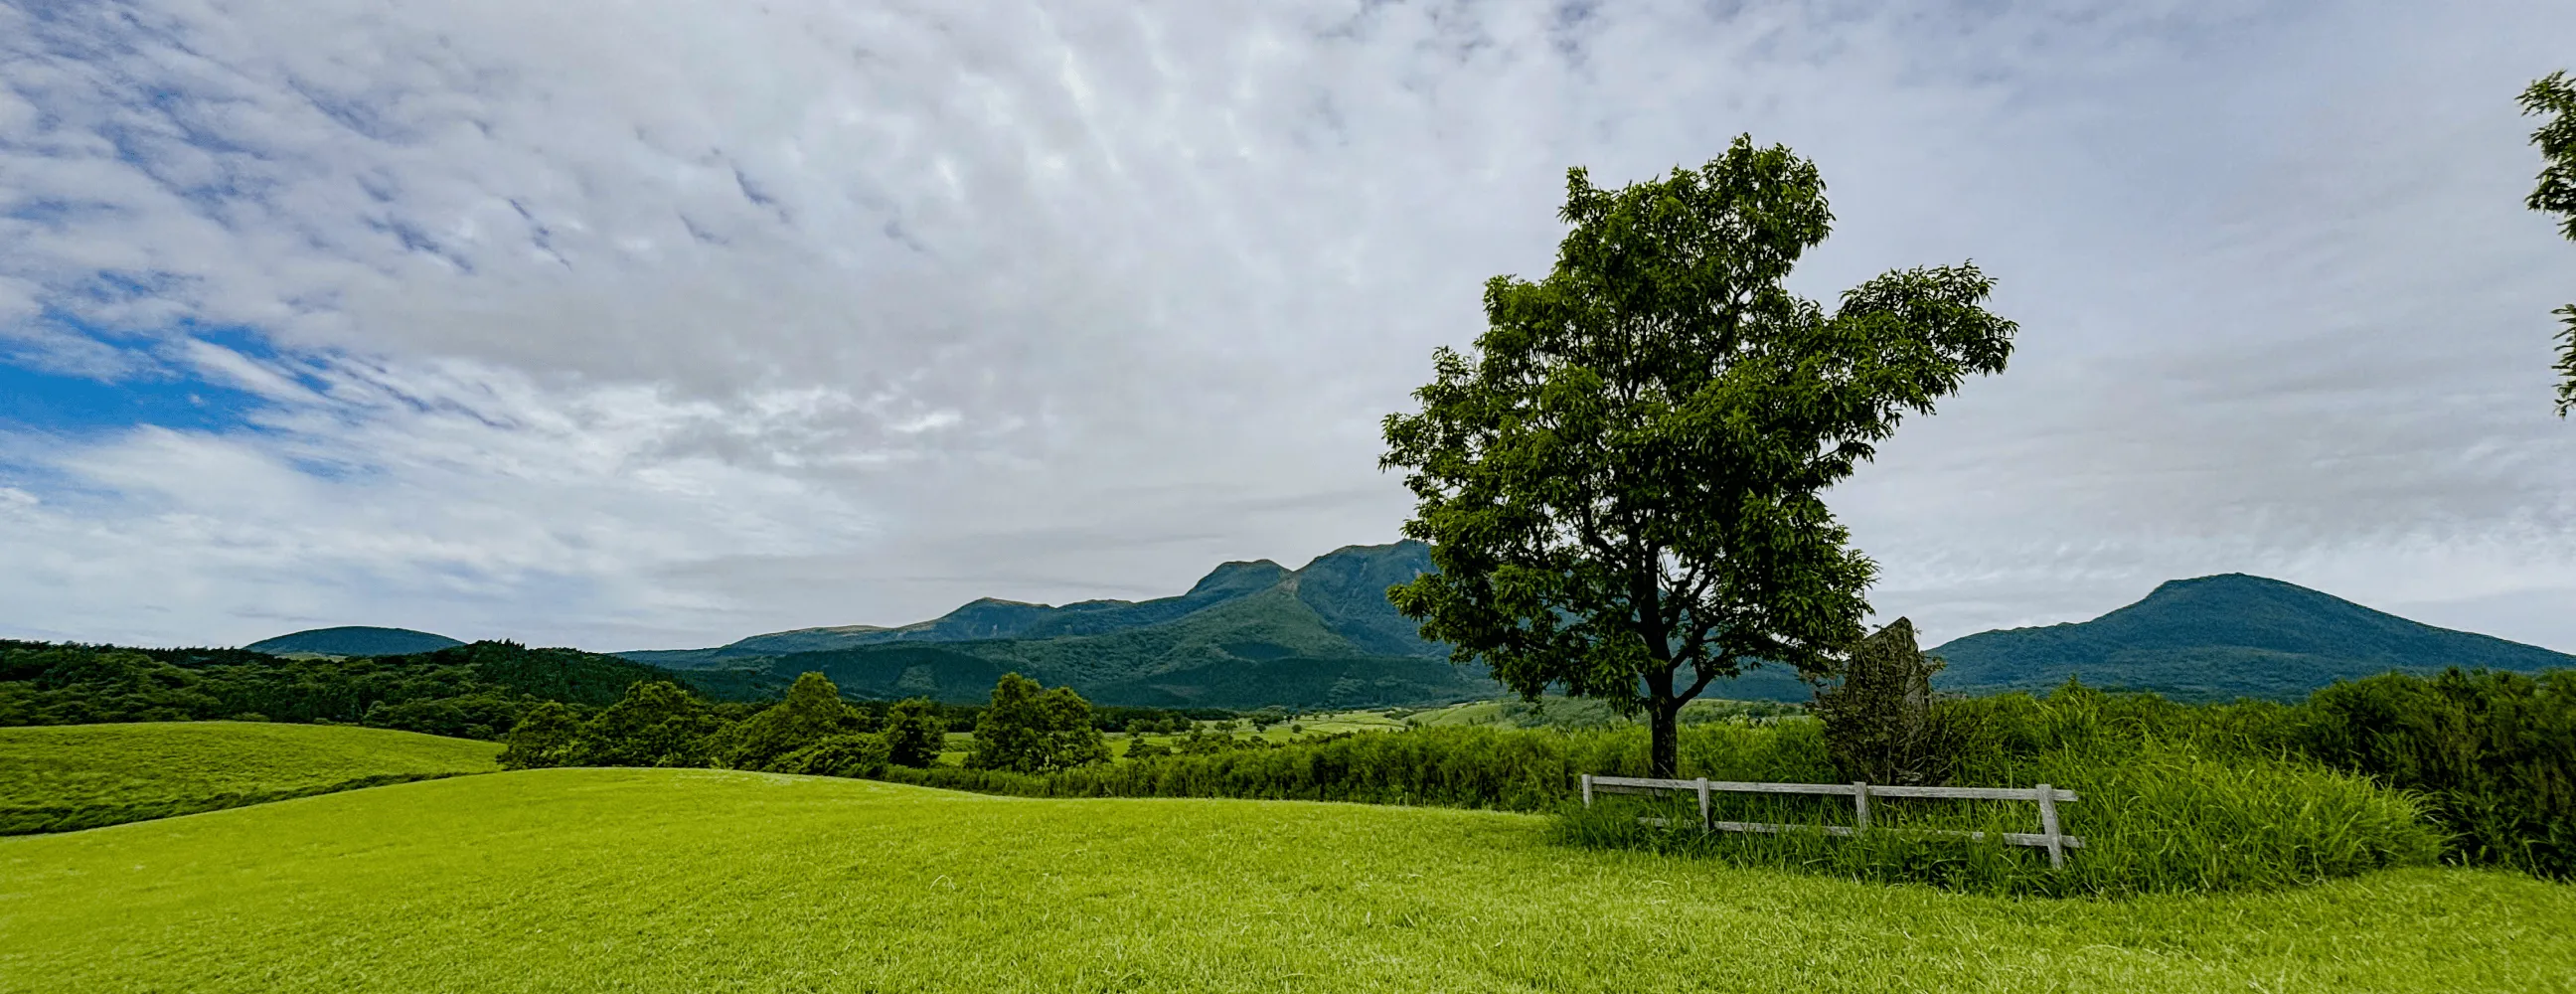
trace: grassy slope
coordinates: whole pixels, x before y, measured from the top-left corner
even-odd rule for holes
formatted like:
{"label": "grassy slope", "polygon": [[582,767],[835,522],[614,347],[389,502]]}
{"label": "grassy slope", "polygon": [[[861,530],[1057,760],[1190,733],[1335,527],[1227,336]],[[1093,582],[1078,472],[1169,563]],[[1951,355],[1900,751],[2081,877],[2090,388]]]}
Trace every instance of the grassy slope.
{"label": "grassy slope", "polygon": [[1032,801],[953,794],[869,782],[685,770],[546,770],[419,783],[69,835],[0,840],[0,990],[407,991],[1098,991],[1781,990],[2527,991],[2564,989],[2576,972],[2576,889],[2498,873],[2414,870],[2265,895],[2102,902],[1991,899],[1859,884],[1632,853],[1571,851],[1546,844],[1543,819],[1494,813],[1247,801]]}
{"label": "grassy slope", "polygon": [[0,833],[60,831],[210,810],[376,784],[495,770],[500,744],[360,727],[228,722],[122,724],[0,728]]}

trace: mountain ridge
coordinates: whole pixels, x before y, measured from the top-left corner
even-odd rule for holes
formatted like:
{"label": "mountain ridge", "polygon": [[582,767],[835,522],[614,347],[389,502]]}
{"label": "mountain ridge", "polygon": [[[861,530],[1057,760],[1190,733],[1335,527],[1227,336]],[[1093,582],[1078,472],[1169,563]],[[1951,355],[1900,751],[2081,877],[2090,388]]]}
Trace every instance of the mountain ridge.
{"label": "mountain ridge", "polygon": [[2523,671],[2576,666],[2576,656],[2486,635],[2423,624],[2284,581],[2235,572],[2163,582],[2142,599],[2088,621],[1987,631],[1952,640],[1929,651],[1948,660],[1935,682],[1944,689],[1960,691],[2045,690],[2073,677],[2091,684],[2157,691],[2181,699],[2207,700],[2241,696],[2290,699],[2338,679],[2353,679],[2388,671],[2433,672],[2451,666]]}

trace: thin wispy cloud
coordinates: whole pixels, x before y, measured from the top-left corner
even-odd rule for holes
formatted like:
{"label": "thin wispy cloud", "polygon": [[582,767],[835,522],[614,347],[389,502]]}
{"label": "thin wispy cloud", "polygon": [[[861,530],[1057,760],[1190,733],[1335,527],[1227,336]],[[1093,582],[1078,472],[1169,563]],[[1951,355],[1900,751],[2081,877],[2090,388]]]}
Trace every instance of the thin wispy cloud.
{"label": "thin wispy cloud", "polygon": [[2576,11],[2542,1],[2435,10],[2404,4],[1240,4],[214,3],[0,3],[0,351],[27,394],[107,384],[146,400],[123,425],[19,414],[0,437],[0,632],[105,640],[236,643],[311,624],[376,623],[603,648],[705,644],[786,626],[917,621],[977,595],[1046,601],[1175,593],[1219,559],[1304,557],[1394,535],[1406,497],[1376,466],[1376,418],[1407,403],[1434,346],[1473,340],[1483,278],[1547,269],[1567,165],[1616,183],[1703,161],[1741,131],[1817,158],[1843,220],[1797,281],[1821,297],[1886,268],[1973,259],[2003,280],[1996,305],[2026,329],[2014,368],[1907,428],[1835,502],[1887,573],[1874,601],[1936,636],[2098,614],[2175,575],[2263,572],[2425,618],[2576,649],[2576,431],[2548,415],[2548,318],[2576,255],[2518,205],[2535,162],[2510,96],[2560,60]]}

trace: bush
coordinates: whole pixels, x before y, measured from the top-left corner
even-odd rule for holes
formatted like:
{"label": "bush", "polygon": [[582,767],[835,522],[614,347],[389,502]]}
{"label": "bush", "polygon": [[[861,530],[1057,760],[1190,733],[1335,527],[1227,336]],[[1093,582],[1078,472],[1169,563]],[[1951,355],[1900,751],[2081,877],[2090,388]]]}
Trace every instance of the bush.
{"label": "bush", "polygon": [[1818,691],[1814,711],[1823,724],[1828,751],[1845,779],[1884,784],[1919,785],[1944,783],[1955,767],[1961,745],[1956,710],[1936,709],[1930,679],[1943,663],[1920,652],[1909,620],[1901,618],[1860,642],[1840,668],[1839,681]]}
{"label": "bush", "polygon": [[889,762],[900,766],[927,767],[933,764],[944,749],[946,724],[937,704],[925,698],[916,698],[896,703],[887,712],[884,734],[889,751]]}
{"label": "bush", "polygon": [[2300,730],[2305,751],[2318,759],[2424,795],[2437,821],[2454,834],[2451,857],[2461,862],[2498,864],[2556,878],[2576,877],[2576,671],[2552,671],[2533,677],[2501,672],[2464,672],[2455,668],[2429,679],[2394,673],[2330,686],[2311,695]]}
{"label": "bush", "polygon": [[879,775],[889,767],[889,745],[884,735],[865,733],[847,733],[830,737],[772,761],[768,768],[776,772],[843,777],[867,777]]}

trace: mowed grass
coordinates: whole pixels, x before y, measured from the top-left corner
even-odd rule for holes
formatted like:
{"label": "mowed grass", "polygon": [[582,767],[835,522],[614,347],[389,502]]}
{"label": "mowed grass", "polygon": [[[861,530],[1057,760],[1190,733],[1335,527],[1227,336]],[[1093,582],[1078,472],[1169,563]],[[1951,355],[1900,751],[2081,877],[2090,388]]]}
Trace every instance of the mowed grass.
{"label": "mowed grass", "polygon": [[2099,901],[1977,897],[1631,852],[1571,850],[1548,843],[1544,817],[1486,812],[1229,800],[1033,800],[958,794],[882,783],[702,770],[534,770],[415,783],[72,834],[0,839],[0,991],[2155,991],[2566,991],[2576,971],[2576,888],[2495,872],[2413,869],[2264,894]]}
{"label": "mowed grass", "polygon": [[500,744],[370,728],[248,722],[172,722],[0,728],[0,834],[72,830],[225,808],[371,785],[496,770]]}

